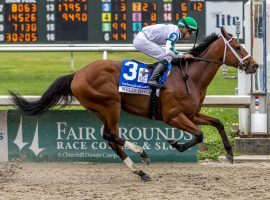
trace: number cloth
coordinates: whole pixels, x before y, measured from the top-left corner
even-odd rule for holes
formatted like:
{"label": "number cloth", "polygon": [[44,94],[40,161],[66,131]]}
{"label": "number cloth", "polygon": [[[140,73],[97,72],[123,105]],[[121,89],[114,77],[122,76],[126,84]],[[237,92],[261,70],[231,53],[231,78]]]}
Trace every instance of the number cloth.
{"label": "number cloth", "polygon": [[[148,68],[146,64],[138,62],[134,60],[124,60],[122,61],[121,72],[119,82],[119,92],[130,93],[137,94],[150,95],[151,90],[149,85],[147,83],[150,76]],[[171,68],[170,64],[162,77],[161,76],[160,84],[164,84],[167,78],[168,73]]]}

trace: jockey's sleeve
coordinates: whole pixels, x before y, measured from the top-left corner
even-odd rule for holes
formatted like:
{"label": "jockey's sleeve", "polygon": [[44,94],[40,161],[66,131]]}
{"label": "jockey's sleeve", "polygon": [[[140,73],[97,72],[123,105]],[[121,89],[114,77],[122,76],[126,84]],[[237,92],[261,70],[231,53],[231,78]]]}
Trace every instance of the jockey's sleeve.
{"label": "jockey's sleeve", "polygon": [[177,33],[171,33],[168,39],[167,38],[166,47],[166,54],[172,56],[174,58],[181,58],[183,54],[183,53],[180,52],[175,49],[175,45],[176,41],[180,38],[179,37]]}

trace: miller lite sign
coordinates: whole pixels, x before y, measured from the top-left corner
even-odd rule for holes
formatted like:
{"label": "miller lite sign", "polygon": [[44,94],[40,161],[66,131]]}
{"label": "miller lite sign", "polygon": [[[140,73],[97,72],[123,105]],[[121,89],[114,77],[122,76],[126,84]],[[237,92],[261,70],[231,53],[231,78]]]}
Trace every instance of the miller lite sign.
{"label": "miller lite sign", "polygon": [[235,36],[236,28],[236,21],[239,20],[240,22],[240,28],[241,32],[239,38],[239,39],[243,39],[243,1],[222,1],[216,2],[206,1],[206,35],[208,35],[214,32],[216,33],[220,33],[220,29],[223,25],[227,31]]}

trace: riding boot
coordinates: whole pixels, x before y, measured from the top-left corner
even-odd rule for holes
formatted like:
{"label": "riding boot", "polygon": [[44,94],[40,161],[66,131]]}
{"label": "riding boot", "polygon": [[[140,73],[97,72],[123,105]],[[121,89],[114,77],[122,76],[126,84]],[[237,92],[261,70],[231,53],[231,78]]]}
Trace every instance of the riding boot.
{"label": "riding boot", "polygon": [[163,75],[163,74],[166,70],[168,65],[168,61],[167,60],[163,60],[161,61],[157,64],[158,65],[154,67],[151,77],[148,82],[149,85],[153,87],[159,88],[164,87],[160,85],[159,82],[161,75]]}

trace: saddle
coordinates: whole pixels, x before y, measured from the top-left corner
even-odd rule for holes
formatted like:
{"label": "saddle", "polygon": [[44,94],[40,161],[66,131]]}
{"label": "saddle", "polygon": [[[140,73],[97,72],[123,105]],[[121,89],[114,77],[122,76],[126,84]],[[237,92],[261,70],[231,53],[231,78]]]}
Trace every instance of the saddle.
{"label": "saddle", "polygon": [[[188,68],[188,60],[177,58],[176,58],[171,61],[171,64],[170,69],[172,65],[173,66],[178,66],[180,69],[182,74],[182,78],[185,84],[187,93],[189,95],[191,95],[191,92],[188,83],[189,75],[187,74]],[[150,98],[151,98],[150,102],[149,111],[149,118],[154,120],[156,116],[157,112],[157,110],[158,96],[156,95],[157,91],[157,89],[153,87],[151,87]],[[133,59],[133,61],[146,65],[149,72],[147,72],[151,74],[154,68],[158,63],[159,62],[153,63],[144,63],[139,61],[135,59]],[[160,81],[163,81],[163,85],[164,84],[166,80],[166,78]],[[185,70],[182,69],[185,67]],[[166,76],[167,78],[167,75]]]}
{"label": "saddle", "polygon": [[[158,98],[157,93],[160,91],[157,88],[151,87],[147,84],[149,78],[154,68],[159,62],[151,63],[146,63],[139,61],[135,59],[130,60],[123,60],[122,62],[121,73],[119,81],[119,92],[138,94],[146,95],[150,95],[149,118],[155,119],[157,112],[157,106]],[[182,73],[183,79],[185,83],[188,95],[191,95],[189,87],[187,81],[189,78],[187,71],[188,61],[181,59],[174,59],[172,62],[173,65],[179,67]],[[170,69],[171,69],[172,65],[169,65],[167,70],[161,78],[159,84],[164,85],[168,75]],[[183,69],[182,65],[186,66],[185,71]]]}

